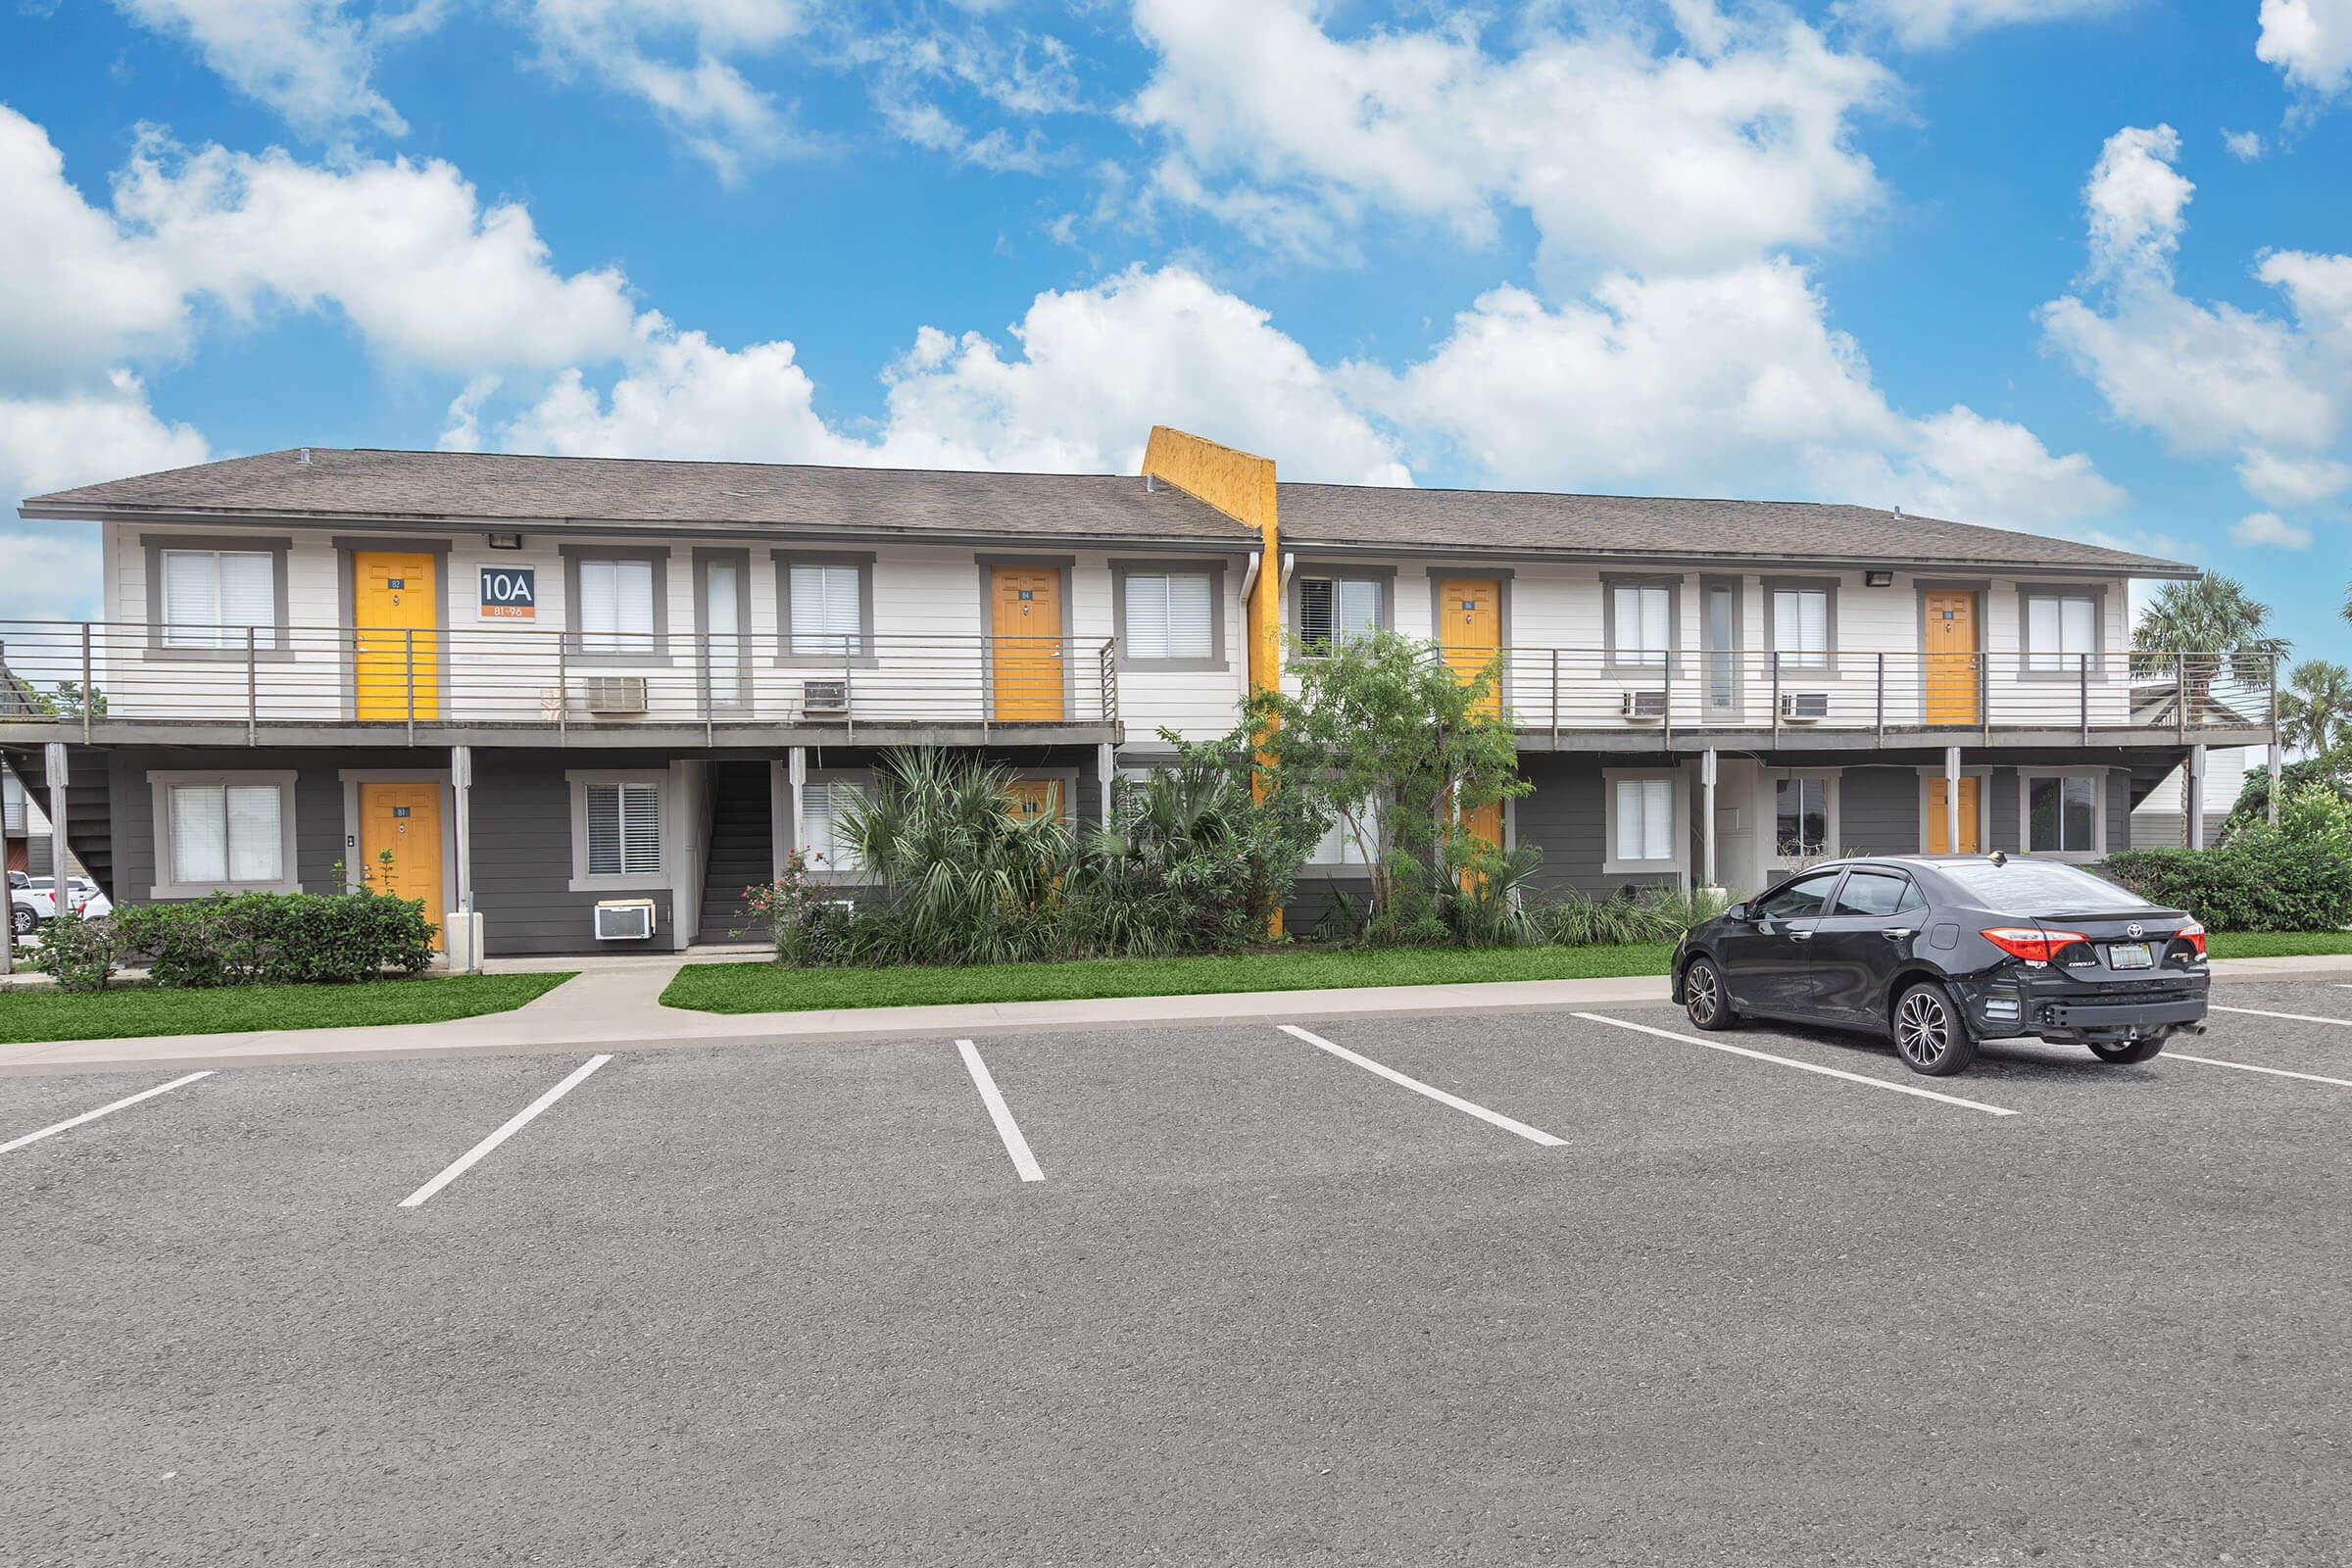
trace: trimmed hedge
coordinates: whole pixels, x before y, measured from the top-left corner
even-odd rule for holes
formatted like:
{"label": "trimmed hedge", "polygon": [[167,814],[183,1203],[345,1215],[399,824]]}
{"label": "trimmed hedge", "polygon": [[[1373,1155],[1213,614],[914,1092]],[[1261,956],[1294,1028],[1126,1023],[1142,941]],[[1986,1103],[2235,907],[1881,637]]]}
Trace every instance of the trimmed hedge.
{"label": "trimmed hedge", "polygon": [[2202,850],[2169,849],[2123,852],[2108,858],[2107,873],[2157,905],[2187,909],[2211,929],[2221,931],[2325,931],[2352,925],[2352,824],[2342,804],[2308,791],[2288,802],[2279,827],[2257,821],[2235,830],[2222,846]]}
{"label": "trimmed hedge", "polygon": [[274,984],[348,983],[419,973],[430,963],[435,923],[426,917],[422,903],[364,890],[336,895],[252,893],[215,896],[189,903],[134,906],[119,909],[110,919],[116,948],[122,956],[145,955],[152,981],[159,986],[198,988]]}

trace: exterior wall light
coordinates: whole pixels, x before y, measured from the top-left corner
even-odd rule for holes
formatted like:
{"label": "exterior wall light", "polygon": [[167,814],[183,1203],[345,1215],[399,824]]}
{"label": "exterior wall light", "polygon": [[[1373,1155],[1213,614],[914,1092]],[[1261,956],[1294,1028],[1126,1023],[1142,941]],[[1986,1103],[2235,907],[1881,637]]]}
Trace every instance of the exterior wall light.
{"label": "exterior wall light", "polygon": [[1893,573],[1889,570],[1868,570],[1865,574],[1866,585],[1872,587],[1890,587],[1893,581]]}
{"label": "exterior wall light", "polygon": [[520,550],[523,544],[522,534],[512,532],[493,532],[486,535],[489,548],[503,550]]}

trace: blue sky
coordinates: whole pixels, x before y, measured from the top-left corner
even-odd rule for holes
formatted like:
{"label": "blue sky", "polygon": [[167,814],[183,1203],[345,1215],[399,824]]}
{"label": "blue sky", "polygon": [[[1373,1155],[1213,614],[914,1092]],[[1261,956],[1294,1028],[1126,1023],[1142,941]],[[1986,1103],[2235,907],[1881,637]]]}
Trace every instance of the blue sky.
{"label": "blue sky", "polygon": [[[823,0],[128,0],[0,4],[0,495],[300,443],[1132,470],[1154,418],[1270,452],[1292,478],[1849,499],[2171,553],[2246,578],[2305,655],[2345,652],[2352,510],[2352,0],[1859,0],[1781,7],[1706,0],[1578,0],[1476,10],[1263,0],[836,5]],[[0,614],[89,609],[97,580],[82,537],[7,523]]]}

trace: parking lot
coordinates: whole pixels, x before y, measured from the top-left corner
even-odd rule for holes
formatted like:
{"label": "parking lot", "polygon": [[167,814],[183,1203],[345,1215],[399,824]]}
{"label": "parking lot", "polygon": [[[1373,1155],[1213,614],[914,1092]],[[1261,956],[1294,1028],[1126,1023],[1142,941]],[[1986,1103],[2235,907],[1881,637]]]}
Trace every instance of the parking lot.
{"label": "parking lot", "polygon": [[2141,1066],[2104,1066],[2080,1047],[1996,1043],[1962,1077],[1919,1079],[1872,1041],[1767,1025],[1702,1038],[1667,1006],[717,1051],[660,1050],[0,1079],[8,1424],[0,1558],[11,1563],[2339,1563],[2351,1556],[2352,988],[2312,982],[2217,987],[2213,1030]]}

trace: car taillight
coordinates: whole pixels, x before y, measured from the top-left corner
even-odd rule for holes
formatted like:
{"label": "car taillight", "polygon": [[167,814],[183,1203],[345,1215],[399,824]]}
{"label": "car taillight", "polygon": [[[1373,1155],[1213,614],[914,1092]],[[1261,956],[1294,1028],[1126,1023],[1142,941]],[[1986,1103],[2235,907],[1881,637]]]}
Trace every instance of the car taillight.
{"label": "car taillight", "polygon": [[2174,934],[2176,940],[2185,941],[2193,947],[2198,956],[2202,957],[2207,955],[2207,931],[2201,922],[2191,921]]}
{"label": "car taillight", "polygon": [[2047,930],[2037,927],[1997,927],[1981,931],[1984,938],[2010,955],[2031,963],[2049,963],[2058,950],[2072,944],[2084,942],[2086,938],[2076,932]]}

